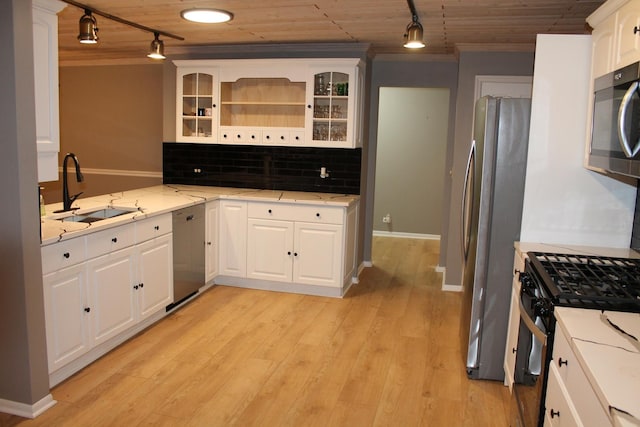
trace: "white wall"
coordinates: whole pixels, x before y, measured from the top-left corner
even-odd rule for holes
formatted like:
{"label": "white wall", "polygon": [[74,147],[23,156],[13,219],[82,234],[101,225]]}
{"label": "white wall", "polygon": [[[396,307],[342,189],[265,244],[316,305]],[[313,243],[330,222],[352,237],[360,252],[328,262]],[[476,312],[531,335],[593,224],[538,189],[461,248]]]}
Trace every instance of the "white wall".
{"label": "white wall", "polygon": [[530,135],[521,231],[521,241],[530,242],[617,247],[629,247],[634,213],[636,191],[635,187],[585,169],[583,164],[587,124],[587,111],[590,98],[591,36],[563,35],[538,35],[535,59]]}

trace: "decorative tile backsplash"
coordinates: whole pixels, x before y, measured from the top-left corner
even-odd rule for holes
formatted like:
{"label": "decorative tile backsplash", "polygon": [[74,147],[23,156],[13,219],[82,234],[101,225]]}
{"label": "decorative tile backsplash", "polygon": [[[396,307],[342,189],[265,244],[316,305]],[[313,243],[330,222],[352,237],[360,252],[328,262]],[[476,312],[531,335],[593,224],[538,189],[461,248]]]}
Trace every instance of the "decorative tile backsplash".
{"label": "decorative tile backsplash", "polygon": [[[317,148],[237,145],[198,144],[164,142],[163,147],[163,184],[174,184],[202,185],[297,191],[319,192],[343,194],[360,194],[361,149]],[[320,178],[321,167],[325,167],[328,177]]]}

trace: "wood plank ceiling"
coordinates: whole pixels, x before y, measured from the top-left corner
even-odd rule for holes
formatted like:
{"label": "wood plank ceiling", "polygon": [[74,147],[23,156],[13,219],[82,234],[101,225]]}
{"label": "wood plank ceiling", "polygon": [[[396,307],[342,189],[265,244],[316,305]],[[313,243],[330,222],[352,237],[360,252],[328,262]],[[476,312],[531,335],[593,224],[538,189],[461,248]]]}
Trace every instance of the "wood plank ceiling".
{"label": "wood plank ceiling", "polygon": [[[142,25],[184,37],[184,42],[161,36],[165,43],[167,54],[191,46],[297,43],[369,43],[371,54],[408,53],[402,46],[404,30],[412,19],[406,0],[271,0],[249,1],[219,0],[87,0],[81,3],[108,13]],[[584,19],[602,4],[603,0],[414,0],[424,31],[427,47],[412,54],[453,54],[457,49],[530,51],[534,46],[536,34],[588,34],[590,30]],[[81,45],[77,40],[78,22],[84,11],[69,4],[59,15],[59,41],[60,63],[109,60],[134,61],[144,58],[154,35],[98,16],[99,39],[98,45]],[[180,11],[195,7],[209,7],[227,10],[234,14],[234,19],[229,23],[210,25],[189,23],[180,17]]]}

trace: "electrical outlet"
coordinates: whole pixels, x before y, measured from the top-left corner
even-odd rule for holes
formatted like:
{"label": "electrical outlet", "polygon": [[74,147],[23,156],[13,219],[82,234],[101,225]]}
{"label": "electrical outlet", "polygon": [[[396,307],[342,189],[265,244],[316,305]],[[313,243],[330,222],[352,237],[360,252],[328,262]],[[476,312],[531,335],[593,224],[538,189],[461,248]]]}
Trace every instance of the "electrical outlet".
{"label": "electrical outlet", "polygon": [[391,223],[391,216],[390,214],[386,214],[382,219],[383,223]]}

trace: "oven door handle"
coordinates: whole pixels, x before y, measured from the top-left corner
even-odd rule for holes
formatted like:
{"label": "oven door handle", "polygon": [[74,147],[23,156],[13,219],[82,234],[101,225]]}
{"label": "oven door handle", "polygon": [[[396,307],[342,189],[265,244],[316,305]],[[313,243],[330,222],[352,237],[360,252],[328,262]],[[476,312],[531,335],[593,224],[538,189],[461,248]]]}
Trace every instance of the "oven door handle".
{"label": "oven door handle", "polygon": [[[640,150],[640,141],[630,141],[626,133],[625,132],[627,111],[631,103],[631,99],[635,92],[639,90],[639,85],[637,81],[632,84],[624,95],[619,108],[618,117],[618,132],[619,142],[625,154],[628,158],[632,158],[636,156]],[[635,144],[633,148],[629,145],[632,143]]]}
{"label": "oven door handle", "polygon": [[545,332],[541,330],[529,316],[527,313],[525,308],[521,300],[519,301],[520,311],[520,317],[523,321],[530,332],[544,345],[546,345],[547,337]]}

